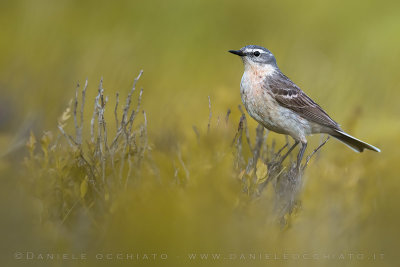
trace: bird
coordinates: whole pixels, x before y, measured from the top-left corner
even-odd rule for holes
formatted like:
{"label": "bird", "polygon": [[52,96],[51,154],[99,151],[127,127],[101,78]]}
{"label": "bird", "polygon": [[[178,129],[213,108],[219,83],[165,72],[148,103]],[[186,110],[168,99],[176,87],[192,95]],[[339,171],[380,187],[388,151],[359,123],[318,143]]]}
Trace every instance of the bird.
{"label": "bird", "polygon": [[238,50],[229,50],[228,52],[238,56],[242,59],[244,66],[244,72],[241,80],[240,87],[241,99],[249,115],[259,123],[269,130],[277,133],[291,136],[295,141],[282,160],[300,143],[301,147],[297,156],[297,166],[300,170],[301,163],[307,146],[307,141],[306,137],[313,134],[327,134],[342,142],[356,152],[363,152],[364,149],[380,152],[380,149],[356,138],[343,131],[338,123],[331,118],[326,112],[279,69],[275,56],[267,49],[263,47],[255,45],[248,45]]}

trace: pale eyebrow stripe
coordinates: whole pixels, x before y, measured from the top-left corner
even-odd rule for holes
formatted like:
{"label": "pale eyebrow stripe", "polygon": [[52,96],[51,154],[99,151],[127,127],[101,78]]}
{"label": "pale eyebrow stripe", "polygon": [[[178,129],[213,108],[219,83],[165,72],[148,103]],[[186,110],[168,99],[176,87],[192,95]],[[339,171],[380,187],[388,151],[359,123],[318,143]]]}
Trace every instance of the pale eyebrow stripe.
{"label": "pale eyebrow stripe", "polygon": [[256,51],[260,52],[261,53],[266,53],[266,52],[260,49],[251,49],[243,51],[246,53],[252,53]]}

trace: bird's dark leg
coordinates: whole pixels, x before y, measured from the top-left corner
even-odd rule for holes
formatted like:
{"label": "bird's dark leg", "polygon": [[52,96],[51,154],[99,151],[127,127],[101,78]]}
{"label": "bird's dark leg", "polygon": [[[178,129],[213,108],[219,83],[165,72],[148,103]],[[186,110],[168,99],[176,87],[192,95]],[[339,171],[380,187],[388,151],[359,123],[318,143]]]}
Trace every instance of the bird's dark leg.
{"label": "bird's dark leg", "polygon": [[300,142],[296,140],[295,141],[295,142],[290,148],[285,155],[281,158],[280,163],[282,163],[286,158],[298,144]]}
{"label": "bird's dark leg", "polygon": [[297,168],[300,170],[302,158],[303,158],[304,154],[305,151],[307,146],[307,142],[302,142],[301,145],[300,151],[299,151],[297,159]]}

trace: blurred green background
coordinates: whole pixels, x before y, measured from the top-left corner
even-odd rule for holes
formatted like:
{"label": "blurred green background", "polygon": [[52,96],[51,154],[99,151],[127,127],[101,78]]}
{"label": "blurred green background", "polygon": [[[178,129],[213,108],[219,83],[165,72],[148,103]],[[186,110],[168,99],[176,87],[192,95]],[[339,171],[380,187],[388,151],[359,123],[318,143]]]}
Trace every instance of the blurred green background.
{"label": "blurred green background", "polygon": [[[149,119],[149,137],[154,146],[168,154],[172,144],[194,142],[193,124],[205,133],[208,119],[208,95],[212,101],[214,123],[231,108],[233,121],[240,119],[237,107],[240,102],[239,84],[243,69],[241,61],[226,51],[252,44],[266,46],[276,56],[280,69],[326,110],[351,134],[381,148],[382,154],[365,153],[355,154],[336,141],[329,142],[319,163],[310,167],[303,200],[304,209],[293,223],[293,228],[283,234],[274,226],[264,224],[265,217],[257,211],[257,203],[248,212],[248,217],[232,216],[224,213],[232,204],[230,199],[220,202],[218,194],[231,194],[236,190],[220,189],[225,185],[226,170],[219,165],[213,174],[198,172],[204,175],[188,195],[172,195],[159,189],[152,193],[157,196],[139,206],[129,194],[116,214],[123,217],[109,225],[112,235],[105,237],[104,245],[82,244],[78,237],[73,249],[114,250],[145,246],[160,254],[160,248],[171,247],[175,254],[186,255],[186,249],[193,247],[200,251],[242,252],[263,250],[278,253],[322,250],[328,253],[359,251],[366,253],[385,253],[383,261],[345,260],[339,263],[346,265],[362,265],[393,266],[400,262],[396,253],[399,239],[399,177],[400,113],[398,93],[400,52],[400,1],[189,1],[82,1],[18,0],[0,2],[0,148],[7,153],[0,160],[1,181],[2,257],[9,266],[20,264],[12,258],[15,251],[68,245],[53,242],[63,234],[46,232],[36,220],[37,213],[18,178],[23,152],[8,152],[24,135],[26,125],[31,125],[37,134],[45,130],[56,130],[56,121],[75,93],[76,83],[89,79],[88,100],[95,96],[99,79],[104,76],[104,86],[113,106],[116,91],[125,97],[140,69],[145,69],[139,85],[144,88],[143,105]],[[234,261],[235,265],[250,264],[314,265],[327,264],[337,267],[338,261],[280,261]],[[204,183],[204,177],[223,180],[214,186]],[[203,156],[213,152],[214,146],[205,147]],[[139,216],[124,217],[130,208]],[[196,156],[186,156],[188,161],[196,161]],[[171,209],[163,213],[163,202]],[[146,225],[155,227],[139,233]],[[208,264],[222,264],[211,260]],[[235,135],[233,128],[229,141]],[[279,140],[284,137],[271,134]],[[320,137],[313,137],[315,143]]]}

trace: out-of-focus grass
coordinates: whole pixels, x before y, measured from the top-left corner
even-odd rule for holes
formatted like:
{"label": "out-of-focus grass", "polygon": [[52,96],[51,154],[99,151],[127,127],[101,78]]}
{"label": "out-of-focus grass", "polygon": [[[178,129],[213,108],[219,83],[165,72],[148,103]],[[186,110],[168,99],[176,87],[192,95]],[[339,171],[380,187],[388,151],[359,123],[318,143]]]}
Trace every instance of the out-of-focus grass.
{"label": "out-of-focus grass", "polygon": [[[117,3],[102,1],[41,1],[7,1],[0,4],[0,21],[2,32],[0,39],[0,113],[0,144],[1,150],[7,152],[0,160],[1,184],[1,254],[7,267],[22,263],[12,258],[15,251],[68,252],[72,251],[92,253],[91,261],[65,261],[66,265],[106,264],[111,262],[93,260],[93,254],[98,252],[169,253],[169,261],[134,262],[138,264],[206,264],[202,261],[187,261],[187,253],[203,252],[240,253],[327,253],[385,253],[384,261],[338,260],[208,261],[207,264],[247,264],[316,265],[366,265],[393,266],[398,262],[396,248],[399,232],[398,193],[400,113],[396,92],[398,87],[399,37],[399,2],[357,1],[282,1],[278,2],[252,1],[121,1]],[[32,121],[35,135],[40,138],[44,129],[57,133],[56,122],[72,95],[77,80],[97,81],[103,74],[110,107],[114,105],[116,91],[126,97],[134,76],[141,67],[145,70],[140,86],[145,87],[143,103],[149,121],[148,132],[153,160],[158,163],[160,181],[156,182],[150,174],[143,174],[141,185],[119,193],[106,224],[89,227],[87,212],[75,213],[75,224],[69,222],[61,226],[41,217],[46,206],[27,193],[31,187],[26,181],[30,174],[20,172],[23,152],[15,151]],[[276,55],[280,68],[321,105],[350,133],[381,148],[382,154],[367,153],[356,154],[332,139],[324,148],[319,158],[307,169],[300,211],[290,219],[290,227],[283,231],[270,219],[273,191],[267,191],[256,201],[251,201],[242,191],[231,168],[234,157],[230,144],[235,134],[240,112],[235,108],[240,102],[238,86],[243,66],[225,50],[239,48],[248,44],[259,44],[267,47]],[[211,96],[213,107],[212,128],[207,136],[207,95]],[[47,188],[43,181],[55,178],[47,175],[44,180],[35,181],[33,188]],[[225,127],[223,123],[227,108],[232,108],[230,124]],[[92,100],[98,92],[92,84],[86,98]],[[192,128],[193,124],[199,129],[201,138],[199,144]],[[256,124],[248,120],[253,138]],[[113,112],[108,109],[106,120],[112,122]],[[284,137],[271,134],[282,145]],[[315,146],[320,139],[314,136],[311,141]],[[90,121],[91,112],[86,112],[85,121]],[[44,265],[39,261],[32,261],[28,264]],[[216,127],[218,115],[221,127]]]}
{"label": "out-of-focus grass", "polygon": [[[385,165],[374,162],[376,155],[366,154],[362,159],[349,153],[345,160],[324,153],[305,171],[304,185],[297,196],[296,182],[285,188],[286,181],[300,178],[287,172],[291,165],[275,166],[277,145],[268,132],[264,133],[258,129],[258,137],[254,138],[254,131],[250,131],[251,148],[255,150],[259,139],[260,158],[255,177],[250,161],[252,154],[246,140],[246,120],[241,120],[238,133],[232,142],[237,125],[231,117],[212,117],[209,125],[197,126],[190,137],[178,139],[168,147],[158,147],[148,139],[146,130],[147,122],[142,120],[139,103],[131,107],[124,104],[132,102],[120,98],[117,109],[118,127],[114,126],[115,119],[105,122],[102,116],[104,110],[113,111],[112,107],[103,106],[101,99],[103,92],[100,85],[94,119],[94,131],[80,137],[80,91],[58,120],[59,133],[45,132],[40,139],[32,134],[27,143],[29,154],[25,159],[25,168],[18,184],[29,200],[22,209],[33,209],[29,214],[17,214],[23,218],[30,217],[35,228],[19,239],[29,241],[23,246],[15,239],[11,244],[16,251],[40,253],[86,253],[87,260],[63,260],[68,265],[148,264],[153,265],[238,265],[248,264],[263,265],[272,262],[277,265],[336,265],[340,262],[350,265],[391,264],[392,242],[386,228],[376,233],[374,226],[386,223],[380,205],[387,205],[383,196],[391,192],[380,179],[385,178]],[[125,255],[141,256],[156,253],[155,260],[142,259],[133,261]],[[41,260],[9,260],[11,264],[23,263],[42,264]],[[128,117],[133,110],[136,116],[131,129]],[[219,255],[220,259],[200,259],[208,255]],[[82,127],[91,127],[91,121],[87,120]],[[263,178],[267,178],[268,184],[262,188]],[[161,255],[169,255],[167,260],[161,260]],[[287,201],[292,197],[297,202],[293,204]],[[95,259],[107,255],[112,259]],[[352,258],[362,254],[363,260]],[[55,261],[45,260],[51,266]],[[378,259],[370,259],[374,254]]]}

